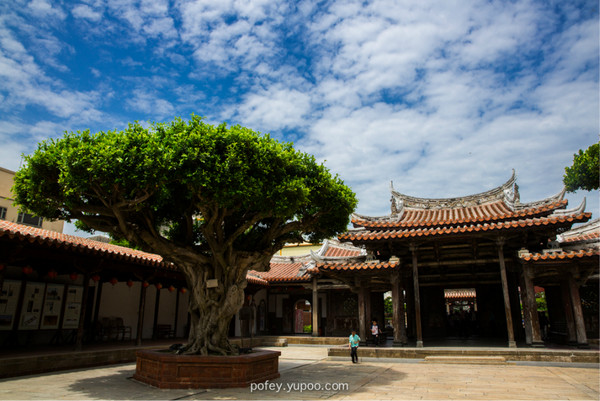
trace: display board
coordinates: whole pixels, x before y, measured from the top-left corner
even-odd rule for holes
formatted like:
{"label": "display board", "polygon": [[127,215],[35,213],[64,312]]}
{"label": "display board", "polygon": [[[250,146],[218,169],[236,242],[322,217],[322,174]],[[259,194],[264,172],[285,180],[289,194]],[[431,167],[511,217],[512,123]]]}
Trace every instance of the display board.
{"label": "display board", "polygon": [[43,329],[54,329],[58,328],[60,319],[64,292],[64,284],[47,284],[40,328]]}
{"label": "display board", "polygon": [[26,284],[23,306],[19,323],[19,330],[34,330],[39,328],[40,324],[40,320],[43,303],[45,284],[41,283],[34,283],[30,282]]}
{"label": "display board", "polygon": [[0,330],[4,331],[12,329],[14,324],[21,287],[21,281],[5,280],[4,281],[0,290]]}
{"label": "display board", "polygon": [[78,328],[80,317],[81,308],[83,292],[83,287],[79,286],[68,286],[67,293],[65,301],[66,303],[64,314],[63,324],[62,329],[74,329]]}

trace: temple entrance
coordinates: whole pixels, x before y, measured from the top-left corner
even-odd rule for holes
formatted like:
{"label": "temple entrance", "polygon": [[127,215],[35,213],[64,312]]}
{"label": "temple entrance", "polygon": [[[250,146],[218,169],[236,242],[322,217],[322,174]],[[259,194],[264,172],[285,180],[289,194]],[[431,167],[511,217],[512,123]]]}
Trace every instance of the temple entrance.
{"label": "temple entrance", "polygon": [[308,300],[302,299],[295,303],[294,314],[294,332],[297,334],[310,334],[312,331],[312,309],[311,304]]}
{"label": "temple entrance", "polygon": [[467,338],[478,335],[477,314],[477,297],[475,288],[465,288],[463,289],[444,289],[444,294],[446,314],[446,332],[448,337]]}

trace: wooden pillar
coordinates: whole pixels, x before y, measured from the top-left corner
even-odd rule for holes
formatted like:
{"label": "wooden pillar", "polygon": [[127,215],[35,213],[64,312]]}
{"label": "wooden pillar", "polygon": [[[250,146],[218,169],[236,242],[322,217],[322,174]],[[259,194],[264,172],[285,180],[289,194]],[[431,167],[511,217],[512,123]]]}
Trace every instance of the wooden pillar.
{"label": "wooden pillar", "polygon": [[566,324],[567,332],[567,340],[568,344],[575,345],[577,344],[577,339],[575,326],[575,322],[573,314],[573,310],[568,280],[566,277],[565,280],[561,283],[560,287],[561,291],[561,297],[563,302],[565,315]]}
{"label": "wooden pillar", "polygon": [[159,309],[160,299],[160,288],[159,290],[157,286],[155,302],[154,316],[153,325],[153,333],[152,338],[155,339],[157,338],[158,320]]}
{"label": "wooden pillar", "polygon": [[588,348],[589,346],[586,333],[581,302],[578,286],[571,272],[568,275],[568,282],[571,298],[572,307],[573,311],[573,315],[575,322],[575,327],[577,342],[579,347],[584,348]]}
{"label": "wooden pillar", "polygon": [[423,347],[423,343],[421,321],[421,311],[420,304],[419,285],[418,274],[417,251],[417,247],[411,244],[410,249],[412,253],[412,267],[413,277],[414,297],[415,315],[416,337],[416,347]]}
{"label": "wooden pillar", "polygon": [[85,272],[83,279],[83,291],[81,307],[78,327],[77,330],[75,346],[75,350],[79,352],[82,348],[82,345],[84,333],[84,328],[85,320],[87,305],[87,300],[89,292],[89,282],[90,278],[89,273]]}
{"label": "wooden pillar", "polygon": [[403,346],[407,344],[407,335],[405,323],[404,296],[400,273],[401,272],[393,272],[391,277],[392,293],[392,300],[393,312],[392,319],[394,331],[394,337],[393,346]]}
{"label": "wooden pillar", "polygon": [[528,304],[528,310],[531,324],[532,346],[537,347],[543,347],[544,345],[541,334],[538,314],[537,309],[537,302],[536,302],[534,286],[532,281],[533,275],[533,269],[531,265],[527,264],[524,266],[523,279],[525,287],[525,291],[527,295],[526,300]]}
{"label": "wooden pillar", "polygon": [[523,307],[523,315],[525,334],[525,341],[527,345],[532,345],[532,328],[530,310],[530,306],[531,302],[528,298],[528,294],[525,283],[524,278],[525,272],[524,270],[520,276],[520,286],[521,290],[520,294],[521,298],[521,302]]}
{"label": "wooden pillar", "polygon": [[509,295],[505,263],[503,251],[504,240],[502,237],[497,240],[497,245],[499,261],[502,286],[503,291],[504,305],[506,318],[508,341],[508,346],[511,348],[516,348],[516,343],[514,337],[514,331],[512,317],[511,312]]}
{"label": "wooden pillar", "polygon": [[405,300],[406,306],[407,335],[407,337],[411,338],[415,337],[415,321],[414,314],[415,316],[414,310],[415,312],[414,303],[414,286],[408,283],[407,284],[404,289],[406,292]]}
{"label": "wooden pillar", "polygon": [[100,327],[98,326],[99,316],[99,312],[101,304],[103,285],[103,281],[99,280],[96,285],[97,289],[96,297],[94,306],[94,310],[93,321],[94,327]]}
{"label": "wooden pillar", "polygon": [[368,313],[370,309],[370,293],[367,281],[361,281],[359,285],[358,301],[359,315],[359,336],[361,339],[361,345],[365,345],[370,332],[368,329],[370,323],[367,319],[369,318]]}
{"label": "wooden pillar", "polygon": [[141,285],[139,302],[138,311],[138,320],[137,324],[136,343],[137,346],[141,346],[142,344],[143,327],[144,321],[144,315],[147,287],[144,286],[144,281],[142,281]]}
{"label": "wooden pillar", "polygon": [[318,318],[319,314],[318,311],[319,307],[318,302],[317,277],[313,277],[312,282],[312,336],[318,336]]}

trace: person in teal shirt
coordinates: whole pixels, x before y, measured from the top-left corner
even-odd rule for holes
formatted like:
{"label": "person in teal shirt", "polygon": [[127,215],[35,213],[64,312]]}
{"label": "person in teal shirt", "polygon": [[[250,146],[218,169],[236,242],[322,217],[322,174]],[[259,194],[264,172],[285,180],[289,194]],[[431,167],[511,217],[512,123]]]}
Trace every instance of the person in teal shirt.
{"label": "person in teal shirt", "polygon": [[349,346],[351,350],[351,354],[352,362],[354,363],[358,363],[357,349],[361,340],[359,336],[357,335],[355,330],[352,330],[352,334],[349,337]]}

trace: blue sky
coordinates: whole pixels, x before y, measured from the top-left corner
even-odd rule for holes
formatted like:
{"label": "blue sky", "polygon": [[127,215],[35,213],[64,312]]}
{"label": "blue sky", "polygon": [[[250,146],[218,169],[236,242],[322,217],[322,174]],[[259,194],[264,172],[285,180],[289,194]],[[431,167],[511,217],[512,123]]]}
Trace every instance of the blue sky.
{"label": "blue sky", "polygon": [[[213,123],[240,124],[293,143],[301,150],[312,153],[358,193],[360,215],[388,215],[390,180],[398,192],[420,197],[452,197],[482,192],[504,183],[516,169],[522,202],[535,201],[561,191],[564,168],[572,163],[573,154],[599,140],[599,23],[597,1],[309,1],[226,0],[210,1],[164,0],[83,0],[77,1],[15,0],[0,2],[0,167],[19,169],[21,153],[30,154],[40,140],[61,135],[65,131],[122,129],[131,121],[166,121],[196,113]],[[589,211],[598,217],[598,192],[567,194],[572,208],[586,196]]]}

